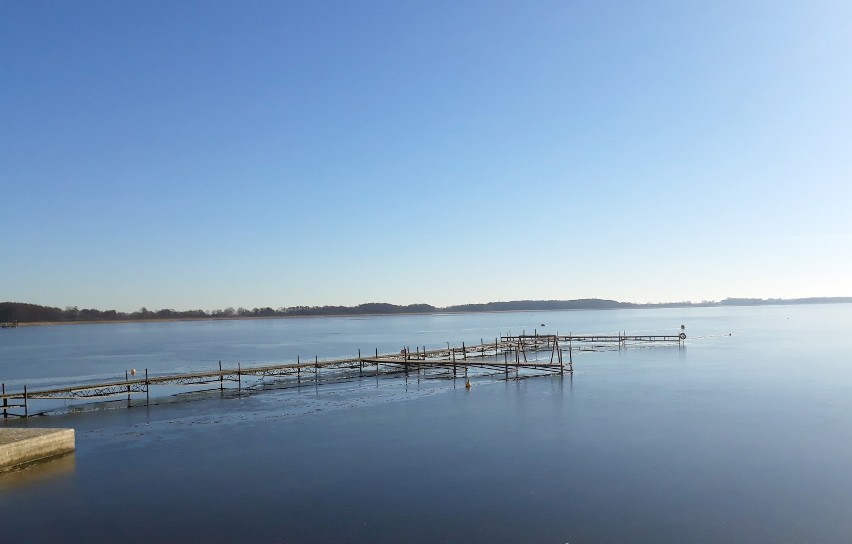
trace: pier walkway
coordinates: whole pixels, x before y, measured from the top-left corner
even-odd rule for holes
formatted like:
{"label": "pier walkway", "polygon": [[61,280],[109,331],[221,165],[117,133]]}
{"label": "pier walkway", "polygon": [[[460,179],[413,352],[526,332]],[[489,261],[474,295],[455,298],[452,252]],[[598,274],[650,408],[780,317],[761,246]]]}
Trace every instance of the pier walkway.
{"label": "pier walkway", "polygon": [[[678,335],[541,335],[536,333],[502,336],[489,343],[483,340],[478,344],[432,349],[404,347],[399,353],[379,354],[377,348],[373,354],[364,355],[359,351],[357,357],[326,360],[315,359],[305,362],[298,356],[295,363],[254,366],[223,366],[220,361],[216,370],[167,375],[149,376],[147,369],[137,378],[134,371],[124,373],[126,378],[97,383],[82,383],[50,388],[32,389],[24,385],[22,391],[10,392],[3,383],[0,392],[0,407],[4,417],[26,417],[42,413],[31,409],[31,403],[42,400],[120,399],[126,398],[128,408],[132,406],[132,397],[144,398],[144,405],[149,406],[152,386],[189,386],[210,385],[209,390],[242,389],[244,378],[271,378],[296,384],[317,384],[367,376],[416,372],[427,377],[452,379],[460,376],[467,377],[469,367],[489,373],[505,373],[507,380],[512,371],[517,378],[525,370],[525,377],[554,373],[573,372],[573,352],[606,349],[625,349],[634,345],[664,343],[681,345],[687,337],[683,332]],[[536,357],[532,360],[527,356],[534,353]],[[545,351],[544,360],[538,355]]]}

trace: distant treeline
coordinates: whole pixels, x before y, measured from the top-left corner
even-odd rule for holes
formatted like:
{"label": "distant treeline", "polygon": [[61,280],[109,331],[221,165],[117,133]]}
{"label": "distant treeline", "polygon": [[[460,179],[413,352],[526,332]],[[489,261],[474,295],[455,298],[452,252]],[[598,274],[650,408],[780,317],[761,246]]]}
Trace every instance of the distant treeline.
{"label": "distant treeline", "polygon": [[69,322],[178,319],[226,319],[256,317],[319,316],[352,315],[381,315],[448,312],[530,311],[686,307],[717,306],[736,306],[802,304],[852,303],[852,297],[813,297],[797,299],[775,299],[729,298],[718,302],[708,301],[699,302],[651,303],[640,304],[601,299],[591,299],[535,301],[531,300],[458,305],[440,308],[427,304],[397,305],[385,303],[368,303],[355,306],[301,306],[273,308],[269,307],[248,309],[242,307],[235,309],[231,307],[212,311],[198,310],[178,311],[171,309],[149,310],[144,307],[137,311],[129,313],[114,310],[82,309],[75,307],[58,308],[18,302],[0,302],[0,323]]}
{"label": "distant treeline", "polygon": [[32,304],[12,302],[2,302],[0,306],[0,322],[69,322],[143,320],[220,318],[229,319],[240,317],[268,317],[377,314],[426,313],[438,311],[434,306],[423,304],[403,306],[381,303],[369,303],[353,307],[335,306],[310,307],[306,306],[272,308],[268,307],[248,309],[242,307],[235,309],[231,307],[212,311],[198,310],[179,311],[171,309],[149,310],[145,307],[131,313],[112,310],[102,310],[86,308],[70,307],[63,309]]}

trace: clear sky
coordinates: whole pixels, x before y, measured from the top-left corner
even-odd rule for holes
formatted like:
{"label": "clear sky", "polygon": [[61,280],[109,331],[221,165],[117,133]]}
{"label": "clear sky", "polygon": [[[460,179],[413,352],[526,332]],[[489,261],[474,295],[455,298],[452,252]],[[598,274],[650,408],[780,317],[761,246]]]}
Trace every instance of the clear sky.
{"label": "clear sky", "polygon": [[28,2],[0,1],[0,299],[52,305],[128,310],[347,304],[373,302],[446,304],[521,299],[610,298],[632,302],[852,295],[852,1],[461,1],[88,1]]}

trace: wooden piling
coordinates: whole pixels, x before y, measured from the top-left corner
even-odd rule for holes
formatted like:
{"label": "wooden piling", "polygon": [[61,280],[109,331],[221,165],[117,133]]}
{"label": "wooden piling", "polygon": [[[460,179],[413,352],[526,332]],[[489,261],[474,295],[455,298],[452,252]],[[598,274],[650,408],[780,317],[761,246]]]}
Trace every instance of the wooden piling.
{"label": "wooden piling", "polygon": [[561,347],[558,342],[558,334],[554,339],[554,347],[556,351],[559,365],[560,365],[560,374],[563,375],[564,373],[564,367],[562,355],[562,351]]}
{"label": "wooden piling", "polygon": [[[498,340],[499,339],[495,338],[495,363],[499,363],[499,353],[500,353]],[[505,348],[503,350],[505,372],[506,374],[506,379],[508,379],[508,365],[507,354]]]}
{"label": "wooden piling", "polygon": [[146,407],[149,406],[150,397],[149,394],[149,388],[150,386],[148,376],[148,370],[146,367],[145,371],[145,375],[146,397]]}

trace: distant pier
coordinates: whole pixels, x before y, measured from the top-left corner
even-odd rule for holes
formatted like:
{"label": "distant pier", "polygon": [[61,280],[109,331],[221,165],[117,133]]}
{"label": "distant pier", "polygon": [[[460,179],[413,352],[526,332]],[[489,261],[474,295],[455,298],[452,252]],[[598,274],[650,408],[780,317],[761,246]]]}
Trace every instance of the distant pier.
{"label": "distant pier", "polygon": [[127,407],[133,407],[133,397],[139,405],[144,394],[144,406],[150,405],[151,388],[155,386],[186,386],[211,385],[209,390],[242,389],[244,377],[269,378],[295,385],[329,383],[347,379],[415,372],[424,378],[451,379],[468,376],[468,369],[476,369],[487,374],[504,374],[506,379],[573,372],[573,355],[575,351],[593,351],[603,349],[620,349],[647,344],[682,344],[687,336],[683,333],[672,335],[630,335],[621,333],[614,335],[539,335],[536,330],[535,334],[505,335],[488,342],[482,339],[479,344],[455,346],[433,349],[406,346],[397,353],[379,354],[378,349],[369,355],[358,352],[356,357],[327,360],[313,359],[305,362],[298,356],[295,363],[255,366],[224,366],[219,361],[218,368],[208,371],[166,375],[150,376],[147,369],[136,378],[135,371],[125,371],[125,379],[98,383],[82,383],[53,388],[33,389],[24,385],[22,391],[7,392],[5,383],[0,386],[0,406],[4,419],[11,417],[26,417],[43,413],[31,408],[31,404],[41,400],[126,399]]}

